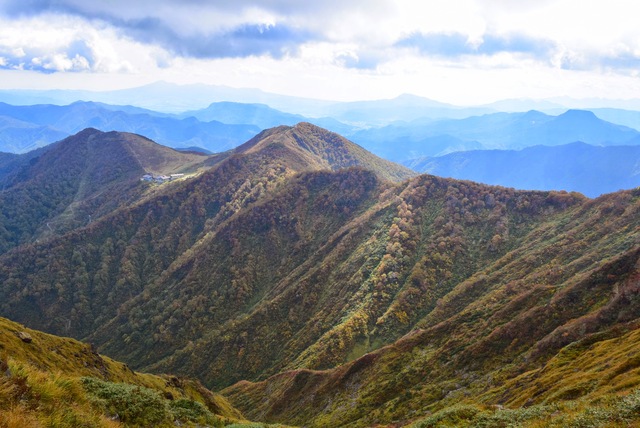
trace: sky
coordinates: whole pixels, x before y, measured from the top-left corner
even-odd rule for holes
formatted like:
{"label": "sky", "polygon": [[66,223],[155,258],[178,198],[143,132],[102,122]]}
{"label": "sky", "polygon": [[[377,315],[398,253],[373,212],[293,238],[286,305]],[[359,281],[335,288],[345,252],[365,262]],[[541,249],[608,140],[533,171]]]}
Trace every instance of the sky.
{"label": "sky", "polygon": [[0,89],[76,89],[109,90],[143,85],[161,80],[180,84],[199,83],[258,89],[279,94],[340,101],[394,98],[404,92],[458,105],[475,105],[513,97],[538,99],[567,96],[575,98],[640,99],[640,4],[635,0],[333,0],[312,1],[292,0],[90,0],[0,0]]}

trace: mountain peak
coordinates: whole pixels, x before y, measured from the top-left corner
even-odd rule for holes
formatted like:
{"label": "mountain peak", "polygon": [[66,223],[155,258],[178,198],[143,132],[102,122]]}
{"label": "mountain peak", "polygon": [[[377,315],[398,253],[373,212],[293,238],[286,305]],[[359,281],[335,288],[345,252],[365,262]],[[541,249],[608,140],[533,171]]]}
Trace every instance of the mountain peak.
{"label": "mountain peak", "polygon": [[0,229],[6,227],[11,230],[17,230],[17,224],[29,224],[18,234],[9,234],[0,237],[0,253],[19,244],[86,225],[88,217],[94,220],[113,211],[125,200],[137,197],[147,187],[140,185],[140,178],[146,173],[157,175],[190,172],[200,167],[209,157],[193,153],[182,153],[156,143],[139,135],[115,131],[103,132],[93,128],[88,128],[49,146],[40,153],[27,159],[3,184],[4,189],[0,194],[0,206],[5,207],[16,205],[17,201],[24,205],[19,214],[12,214],[0,224]]}
{"label": "mountain peak", "polygon": [[553,118],[549,116],[544,113],[537,110],[530,110],[522,114],[522,119],[526,121],[536,122],[542,120],[548,120]]}
{"label": "mountain peak", "polygon": [[319,126],[313,124],[309,122],[304,122],[304,121],[298,123],[291,128],[298,130],[302,132],[320,132],[333,134],[337,136],[339,136],[338,134],[334,133],[323,128]]}
{"label": "mountain peak", "polygon": [[88,138],[95,135],[99,135],[104,134],[104,132],[92,127],[88,127],[80,131],[76,134],[62,141],[73,139],[74,140],[79,140]]}
{"label": "mountain peak", "polygon": [[564,113],[558,116],[558,119],[583,120],[599,120],[596,115],[592,112],[588,110],[573,109],[569,109]]}
{"label": "mountain peak", "polygon": [[314,170],[323,169],[334,170],[357,166],[372,170],[381,178],[393,181],[399,181],[417,175],[409,169],[376,156],[338,134],[307,122],[301,122],[293,126],[280,126],[265,130],[244,144],[235,149],[235,153],[250,154],[260,152],[268,152],[288,161],[297,170]]}

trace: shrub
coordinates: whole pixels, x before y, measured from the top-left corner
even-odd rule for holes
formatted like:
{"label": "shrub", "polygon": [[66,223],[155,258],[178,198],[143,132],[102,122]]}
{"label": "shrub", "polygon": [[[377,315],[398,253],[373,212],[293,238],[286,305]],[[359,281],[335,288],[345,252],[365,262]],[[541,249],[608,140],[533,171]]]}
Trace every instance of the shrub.
{"label": "shrub", "polygon": [[470,405],[455,405],[444,409],[423,420],[412,426],[412,428],[448,427],[459,426],[466,426],[471,420],[475,419],[480,411],[477,407]]}
{"label": "shrub", "polygon": [[196,401],[184,398],[183,398],[169,402],[169,409],[175,421],[186,422],[193,422],[209,424],[217,423],[218,419],[213,414],[206,409],[204,405]]}
{"label": "shrub", "polygon": [[117,417],[120,421],[132,426],[151,426],[158,425],[167,420],[169,416],[165,401],[158,392],[148,388],[119,383],[105,382],[91,377],[83,377],[81,381],[86,390],[95,397],[94,403],[101,407],[106,413]]}

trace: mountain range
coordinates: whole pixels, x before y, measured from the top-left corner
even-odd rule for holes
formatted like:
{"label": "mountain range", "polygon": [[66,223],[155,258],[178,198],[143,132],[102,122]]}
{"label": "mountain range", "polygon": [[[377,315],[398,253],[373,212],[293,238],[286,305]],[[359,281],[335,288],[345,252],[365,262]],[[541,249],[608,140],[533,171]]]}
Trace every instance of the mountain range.
{"label": "mountain range", "polygon": [[161,81],[138,87],[109,91],[63,90],[0,90],[0,101],[16,105],[50,104],[59,105],[64,105],[83,100],[90,100],[115,105],[136,105],[147,109],[169,113],[178,114],[188,110],[202,109],[216,101],[223,102],[227,101],[250,104],[266,104],[283,111],[290,113],[317,116],[318,109],[335,104],[335,102],[311,99],[268,93],[256,89],[240,88],[234,88],[222,86],[198,84],[181,85]]}
{"label": "mountain range", "polygon": [[[640,190],[627,190],[589,199],[577,193],[515,190],[417,173],[372,154],[339,135],[308,123],[266,129],[234,149],[212,156],[178,153],[131,134],[86,129],[12,169],[10,186],[0,193],[16,211],[5,215],[5,252],[0,257],[0,315],[34,328],[87,341],[100,352],[123,361],[135,369],[193,377],[217,390],[249,420],[305,426],[575,426],[637,423],[640,406],[640,286]],[[43,235],[27,225],[45,223],[73,204],[98,212],[91,222],[77,222]],[[173,171],[193,171],[190,178],[162,184],[141,181],[138,176],[156,165],[170,165]],[[22,197],[39,191],[43,196],[34,197],[36,209],[23,211]],[[159,159],[149,166],[130,154],[145,151],[144,159]],[[122,198],[99,197],[100,189]],[[61,195],[49,205],[47,194]]]}
{"label": "mountain range", "polygon": [[603,147],[577,142],[571,144],[556,146],[534,146],[519,150],[475,150],[452,153],[443,156],[413,159],[402,163],[416,171],[435,175],[523,189],[538,190],[568,189],[582,193],[587,196],[594,197],[624,189],[640,188],[640,145]]}
{"label": "mountain range", "polygon": [[[557,114],[568,109],[594,109],[598,108],[616,111],[640,111],[640,104],[637,100],[575,99],[565,97],[545,99],[508,99],[477,106],[458,106],[408,94],[401,95],[391,99],[385,99],[350,102],[312,99],[269,93],[256,89],[197,84],[182,85],[160,81],[143,86],[109,91],[53,90],[0,90],[0,101],[16,105],[48,104],[65,105],[81,100],[91,100],[114,105],[135,105],[153,110],[177,114],[190,110],[202,109],[214,102],[231,102],[247,104],[265,104],[284,112],[312,117],[330,116],[342,121],[350,116],[362,119],[367,111],[375,113],[377,124],[387,124],[395,120],[407,120],[407,118],[431,117],[436,119],[449,118],[459,118],[495,112],[525,112],[533,109],[553,114]],[[348,116],[337,117],[337,111]],[[407,116],[397,115],[400,110]]]}
{"label": "mountain range", "polygon": [[576,110],[569,110],[557,116],[552,116],[536,111],[531,111],[524,113],[496,113],[459,119],[435,120],[418,120],[413,122],[393,124],[385,127],[362,130],[348,135],[352,140],[378,155],[396,162],[403,162],[413,158],[439,156],[458,151],[485,149],[504,149],[511,150],[540,145],[553,146],[578,142],[601,146],[620,145],[635,145],[640,132],[634,129],[604,121],[590,111]]}
{"label": "mountain range", "polygon": [[308,118],[298,114],[292,114],[283,112],[272,108],[264,104],[251,104],[228,102],[216,102],[203,109],[183,112],[178,116],[183,118],[194,117],[203,122],[211,121],[215,120],[227,124],[248,125],[253,125],[261,129],[265,129],[283,125],[287,125],[291,126],[301,122],[310,122],[314,124],[339,133],[348,133],[353,131],[354,127],[350,126],[330,117]]}
{"label": "mountain range", "polygon": [[[122,106],[91,102],[76,102],[67,106],[45,105],[17,106],[0,103],[0,151],[24,154],[37,147],[43,147],[88,127],[106,131],[116,130],[137,133],[174,148],[205,153],[221,153],[236,147],[264,129],[280,125],[292,126],[302,121],[308,121],[346,136],[366,149],[383,158],[408,165],[418,171],[518,188],[578,191],[590,196],[637,186],[637,178],[631,158],[620,159],[623,150],[631,157],[640,142],[640,132],[635,129],[605,121],[596,115],[637,126],[638,115],[634,112],[611,109],[569,110],[555,116],[532,110],[524,113],[490,113],[456,119],[441,119],[421,116],[433,109],[456,107],[406,95],[387,102],[343,103],[328,112],[349,122],[363,121],[359,126],[346,124],[331,117],[308,119],[301,115],[282,112],[263,104],[248,104],[229,102],[214,102],[204,109],[187,111],[180,114],[169,114],[131,106]],[[598,146],[598,158],[574,150],[528,149],[537,146],[556,146],[572,144],[577,142]],[[520,162],[524,167],[516,170],[503,162],[510,156],[494,150],[520,150]],[[379,127],[370,125],[385,117],[391,121],[390,110],[406,120]],[[464,159],[472,159],[483,164],[462,170],[460,165],[473,165]],[[474,112],[467,110],[458,110],[464,116]],[[630,146],[626,149],[612,148],[608,146]],[[492,172],[483,175],[477,168]],[[549,156],[561,156],[556,161]]]}
{"label": "mountain range", "polygon": [[78,101],[68,105],[62,106],[48,104],[21,106],[0,103],[0,152],[23,153],[49,144],[76,133],[85,128],[91,127],[105,131],[115,130],[140,134],[169,147],[178,148],[198,147],[211,152],[222,152],[242,144],[261,130],[281,125],[294,125],[303,121],[310,121],[318,125],[343,133],[352,132],[354,128],[331,118],[308,119],[302,116],[281,112],[263,104],[247,104],[226,102],[212,103],[207,108],[175,114],[168,114],[127,105],[123,106],[92,102]]}
{"label": "mountain range", "polygon": [[12,138],[2,139],[1,151],[20,153],[54,142],[62,136],[68,136],[88,127],[92,127],[105,131],[116,130],[141,134],[170,147],[182,147],[197,146],[216,152],[221,152],[235,147],[258,133],[261,129],[253,125],[243,125],[225,124],[216,121],[202,122],[192,117],[182,119],[154,112],[128,106],[122,107],[109,106],[92,102],[78,102],[65,106],[46,105],[16,106],[0,103],[0,117],[8,118],[0,131],[0,135],[15,136]]}

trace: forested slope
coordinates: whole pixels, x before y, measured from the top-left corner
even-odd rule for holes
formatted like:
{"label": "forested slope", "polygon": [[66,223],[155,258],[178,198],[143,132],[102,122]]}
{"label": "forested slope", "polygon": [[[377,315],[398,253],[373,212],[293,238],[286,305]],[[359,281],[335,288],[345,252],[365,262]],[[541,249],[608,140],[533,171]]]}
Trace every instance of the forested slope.
{"label": "forested slope", "polygon": [[[223,391],[236,405],[262,420],[277,420],[316,426],[368,426],[373,423],[411,420],[460,403],[468,404],[471,408],[455,416],[462,427],[464,418],[473,419],[491,406],[543,406],[583,398],[588,401],[573,407],[539,408],[530,416],[536,424],[558,410],[556,426],[567,426],[573,419],[567,416],[589,407],[602,395],[630,392],[640,384],[638,318],[640,311],[640,251],[638,213],[640,192],[617,193],[575,205],[555,214],[550,213],[514,247],[482,266],[440,298],[429,312],[412,326],[412,331],[393,344],[337,368],[325,371],[298,370],[280,374],[259,383],[242,382]],[[438,271],[416,265],[412,273],[414,296],[425,296],[423,288]],[[409,319],[423,297],[414,298],[404,306]],[[469,257],[466,251],[462,258],[454,258],[454,266]]]}
{"label": "forested slope", "polygon": [[33,242],[37,239],[62,234],[72,229],[84,226],[104,215],[138,200],[149,188],[139,181],[144,173],[166,174],[177,172],[193,171],[206,161],[206,156],[189,153],[181,153],[153,142],[139,135],[115,132],[104,133],[94,129],[87,129],[46,148],[20,156],[11,163],[18,165],[10,169],[4,177],[0,177],[3,186],[0,192],[0,253],[20,244]]}
{"label": "forested slope", "polygon": [[[522,191],[424,175],[411,178],[411,173],[374,157],[338,136],[308,124],[270,129],[221,158],[200,176],[166,187],[85,227],[43,242],[20,246],[0,257],[0,313],[38,328],[89,340],[102,352],[125,361],[136,368],[195,376],[211,387],[229,387],[223,391],[250,419],[315,426],[369,426],[374,424],[417,421],[445,407],[465,403],[479,415],[488,405],[525,406],[630,392],[639,382],[636,345],[639,309],[638,260],[640,249],[640,190],[620,192],[591,200],[575,193]],[[594,362],[585,381],[562,382],[562,375],[576,365],[565,357]]]}

